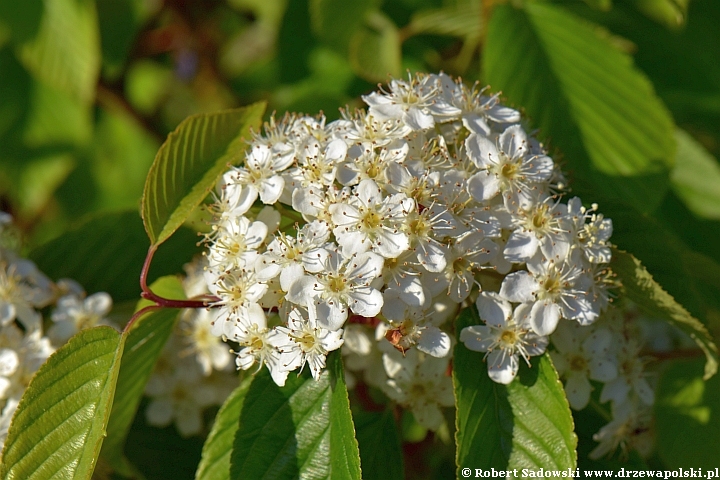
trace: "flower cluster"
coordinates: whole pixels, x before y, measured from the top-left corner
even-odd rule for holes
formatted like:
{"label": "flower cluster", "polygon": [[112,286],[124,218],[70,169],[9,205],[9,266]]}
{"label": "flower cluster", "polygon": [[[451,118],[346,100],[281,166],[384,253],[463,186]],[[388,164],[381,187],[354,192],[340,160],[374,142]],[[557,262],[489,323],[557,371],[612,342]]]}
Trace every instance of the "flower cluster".
{"label": "flower cluster", "polygon": [[[107,293],[101,292],[87,296],[77,281],[62,279],[54,283],[31,261],[20,257],[15,250],[18,236],[14,229],[10,215],[0,211],[0,449],[5,442],[12,417],[23,394],[35,373],[50,355],[79,330],[101,324],[111,325],[106,317],[112,306],[112,300]],[[42,312],[46,307],[51,309],[49,328],[45,329]]]}
{"label": "flower cluster", "polygon": [[[476,300],[483,324],[460,331],[460,340],[470,349],[484,351],[490,376],[497,382],[510,383],[518,371],[519,359],[543,353],[559,323],[592,325],[607,304],[606,265],[610,260],[611,221],[599,214],[595,205],[586,208],[578,197],[561,202],[562,174],[537,140],[524,131],[519,112],[500,104],[497,96],[442,75],[416,75],[406,80],[393,80],[387,89],[363,97],[369,109],[343,113],[341,120],[326,122],[324,118],[293,115],[270,121],[252,141],[243,163],[224,174],[216,196],[213,230],[208,236],[206,280],[217,314],[211,332],[239,344],[237,367],[244,369],[266,365],[277,384],[283,385],[289,372],[307,366],[316,378],[324,367],[327,353],[343,346],[347,369],[410,408],[430,428],[438,428],[440,420],[434,409],[449,402],[443,393],[419,401],[410,398],[413,382],[447,366],[455,342],[451,322],[462,305]],[[445,391],[449,377],[437,379],[440,391]]]}
{"label": "flower cluster", "polygon": [[[186,309],[181,314],[179,320],[159,358],[145,389],[145,393],[150,400],[145,411],[145,417],[149,425],[165,427],[173,423],[182,438],[204,433],[204,410],[209,407],[221,405],[237,385],[238,380],[232,364],[232,355],[220,338],[211,333],[211,326],[217,314],[217,310],[199,309]],[[196,297],[208,293],[202,274],[203,262],[195,261],[186,266],[187,276],[182,284],[187,297]]]}

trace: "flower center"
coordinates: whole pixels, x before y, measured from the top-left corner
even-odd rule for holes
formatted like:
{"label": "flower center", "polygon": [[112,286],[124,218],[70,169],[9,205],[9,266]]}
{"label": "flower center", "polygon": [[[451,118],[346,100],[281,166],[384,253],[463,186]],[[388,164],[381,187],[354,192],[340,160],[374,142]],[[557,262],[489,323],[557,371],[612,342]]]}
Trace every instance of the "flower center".
{"label": "flower center", "polygon": [[374,210],[369,210],[363,214],[362,222],[366,230],[374,230],[381,226],[382,222],[382,216]]}
{"label": "flower center", "polygon": [[514,346],[518,342],[519,338],[516,331],[512,330],[504,330],[500,336],[500,339],[503,344],[507,346]]}
{"label": "flower center", "polygon": [[504,163],[501,168],[499,173],[501,177],[507,180],[512,180],[517,176],[519,169],[517,164],[513,163]]}
{"label": "flower center", "polygon": [[550,218],[547,214],[548,206],[543,204],[536,208],[532,215],[531,222],[532,226],[536,230],[541,230],[545,228],[549,222]]}
{"label": "flower center", "polygon": [[330,274],[328,277],[328,281],[327,286],[329,290],[335,293],[340,293],[346,291],[346,282],[345,278],[341,276],[337,276]]}
{"label": "flower center", "polygon": [[366,171],[367,176],[372,179],[376,179],[380,175],[381,171],[380,167],[378,163],[374,161],[371,161]]}
{"label": "flower center", "polygon": [[416,383],[410,387],[408,396],[412,398],[424,398],[428,393],[424,384]]}
{"label": "flower center", "polygon": [[295,337],[295,341],[299,344],[303,352],[307,353],[315,348],[316,342],[316,338],[311,332],[305,332],[300,335]]}
{"label": "flower center", "polygon": [[570,358],[569,363],[570,369],[573,371],[582,372],[587,370],[587,363],[586,359],[582,356],[578,355],[575,355]]}
{"label": "flower center", "polygon": [[415,236],[420,237],[427,237],[430,231],[430,226],[426,220],[422,216],[417,216],[416,218],[410,221],[408,227],[409,233]]}

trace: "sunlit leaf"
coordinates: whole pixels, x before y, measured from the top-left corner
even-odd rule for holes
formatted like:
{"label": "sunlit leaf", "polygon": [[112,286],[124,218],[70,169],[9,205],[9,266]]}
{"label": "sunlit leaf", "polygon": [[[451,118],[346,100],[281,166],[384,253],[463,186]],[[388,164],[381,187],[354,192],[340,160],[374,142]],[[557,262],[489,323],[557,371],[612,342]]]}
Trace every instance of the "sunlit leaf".
{"label": "sunlit leaf", "polygon": [[281,388],[274,383],[265,369],[256,375],[247,393],[239,419],[239,428],[235,438],[230,470],[231,478],[257,478],[278,479],[305,478],[360,479],[360,459],[345,386],[339,352],[333,352],[328,358],[328,367],[316,381],[306,373],[300,376],[291,373],[285,386]]}
{"label": "sunlit leaf", "polygon": [[43,3],[44,9],[38,33],[34,38],[20,47],[20,57],[27,68],[42,81],[71,95],[86,104],[90,103],[94,98],[100,66],[100,40],[95,2],[72,0],[54,0]]}
{"label": "sunlit leaf", "polygon": [[720,418],[717,414],[720,409],[720,376],[716,376],[708,381],[703,381],[703,362],[699,360],[673,362],[661,375],[657,390],[654,411],[654,416],[657,435],[657,451],[665,466],[671,469],[686,468],[691,458],[693,467],[713,471],[717,466],[717,440],[720,434]]}
{"label": "sunlit leaf", "polygon": [[422,10],[414,14],[408,27],[413,33],[419,33],[455,36],[460,37],[478,37],[482,32],[484,25],[481,6],[480,2],[471,1],[469,2],[461,2],[449,5],[442,8],[429,10]]}
{"label": "sunlit leaf", "polygon": [[705,326],[695,318],[654,280],[652,276],[634,256],[614,248],[611,267],[621,280],[626,296],[647,314],[653,317],[666,320],[687,334],[693,339],[706,355],[706,360],[704,378],[708,379],[716,373],[718,368],[718,352],[715,344]]}
{"label": "sunlit leaf", "polygon": [[3,460],[0,466],[0,478],[22,480],[59,478],[74,479],[90,479],[103,441],[112,402],[123,349],[124,339],[117,331],[109,327],[97,327],[92,329],[81,331],[51,357],[39,370],[26,391],[14,416],[3,451]]}
{"label": "sunlit leaf", "polygon": [[378,11],[367,14],[365,23],[352,37],[349,48],[349,57],[351,65],[358,75],[369,81],[387,81],[389,76],[398,77],[401,72],[401,44],[398,29],[391,19]]}
{"label": "sunlit leaf", "polygon": [[671,175],[672,186],[676,193],[695,214],[708,219],[720,220],[720,163],[706,149],[683,130],[676,130],[676,136],[678,147],[676,163]]}
{"label": "sunlit leaf", "polygon": [[[178,309],[161,309],[147,314],[136,320],[128,333],[121,361],[119,375],[117,381],[117,391],[107,428],[108,436],[103,446],[102,454],[116,470],[127,472],[129,468],[123,456],[123,448],[134,417],[138,408],[146,384],[154,369],[156,362],[173,330],[179,313]],[[176,276],[161,277],[149,287],[153,292],[165,298],[184,299],[185,295],[180,281]],[[152,303],[143,299],[138,305],[138,310]]]}
{"label": "sunlit leaf", "polygon": [[642,12],[650,18],[672,29],[677,29],[683,25],[686,19],[689,0],[633,0],[637,9]]}
{"label": "sunlit leaf", "polygon": [[[453,373],[457,410],[457,427],[456,436],[458,468],[470,466],[487,470],[537,469],[554,470],[575,469],[577,460],[576,451],[577,438],[574,433],[574,424],[563,387],[548,355],[532,358],[532,368],[528,368],[522,361],[518,377],[507,386],[493,382],[488,376],[484,353],[471,351],[459,342],[454,349]],[[469,307],[462,312],[456,323],[458,333],[466,326],[482,324],[474,307]]]}
{"label": "sunlit leaf", "polygon": [[210,114],[198,114],[185,119],[162,145],[149,171],[145,186],[142,204],[142,214],[146,230],[153,245],[158,245],[169,238],[201,202],[215,185],[217,180],[230,164],[238,163],[241,159],[251,130],[259,127],[265,108],[265,103],[257,103],[247,107]]}
{"label": "sunlit leaf", "polygon": [[556,6],[541,2],[526,2],[523,9],[517,9],[509,4],[498,5],[494,10],[488,28],[483,60],[486,79],[494,89],[502,90],[511,102],[525,109],[543,137],[551,140],[551,146],[560,149],[566,162],[577,178],[642,211],[651,211],[662,201],[668,186],[668,171],[673,164],[675,148],[672,119],[654,93],[650,82],[633,65],[629,56],[617,50],[592,25],[578,19]]}
{"label": "sunlit leaf", "polygon": [[239,427],[239,421],[245,399],[254,377],[248,377],[228,397],[216,416],[212,429],[203,447],[202,456],[195,478],[199,480],[230,480],[230,462],[234,438]]}

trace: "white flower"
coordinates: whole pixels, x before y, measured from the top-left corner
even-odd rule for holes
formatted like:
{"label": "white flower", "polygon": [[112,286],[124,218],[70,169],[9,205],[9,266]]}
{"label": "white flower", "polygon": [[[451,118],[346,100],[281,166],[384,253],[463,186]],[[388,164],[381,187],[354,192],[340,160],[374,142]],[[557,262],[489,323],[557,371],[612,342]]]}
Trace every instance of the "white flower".
{"label": "white flower", "polygon": [[434,116],[443,119],[459,114],[460,110],[447,103],[444,99],[438,96],[439,90],[439,85],[436,77],[427,75],[411,78],[410,82],[399,80],[392,80],[389,85],[390,91],[383,94],[375,92],[361,98],[370,106],[369,114],[381,120],[390,119],[401,119],[404,124],[415,130],[431,129],[435,123]]}
{"label": "white flower", "polygon": [[485,352],[488,366],[488,373],[491,379],[497,383],[508,384],[515,378],[519,368],[518,357],[522,357],[530,365],[529,357],[540,355],[545,351],[548,343],[547,337],[535,334],[531,329],[527,321],[530,310],[528,304],[521,304],[513,311],[509,302],[492,292],[482,292],[478,298],[477,305],[480,317],[487,324],[466,327],[461,331],[460,338],[467,348],[474,351]]}
{"label": "white flower", "polygon": [[554,162],[544,154],[533,151],[522,126],[514,125],[505,130],[499,137],[496,143],[483,135],[473,134],[468,137],[465,144],[469,156],[481,171],[469,179],[468,188],[472,196],[480,201],[491,200],[496,194],[501,194],[508,209],[528,208],[533,203],[532,199],[545,185],[550,179],[553,173]]}
{"label": "white flower", "polygon": [[332,225],[332,216],[329,210],[332,205],[343,202],[351,193],[349,187],[339,188],[335,185],[331,185],[326,188],[318,188],[311,186],[305,189],[301,188],[294,190],[292,197],[292,205],[293,209],[302,214],[304,219],[308,221],[318,220]]}
{"label": "white flower", "polygon": [[334,182],[338,163],[344,159],[347,153],[347,145],[343,140],[337,139],[332,141],[323,149],[319,143],[314,141],[304,147],[298,159],[298,166],[287,171],[285,185],[290,191],[291,198],[295,189],[305,189],[310,187],[323,188],[330,185]]}
{"label": "white flower", "polygon": [[[404,194],[408,197],[414,199],[419,208],[423,209],[433,204],[434,200],[435,192],[440,180],[440,173],[436,171],[426,170],[412,170],[406,165],[393,161],[388,163],[385,170],[388,184],[384,186],[390,193],[400,193]],[[452,234],[453,225],[448,223],[446,230],[446,235]]]}
{"label": "white flower", "polygon": [[178,355],[181,350],[181,339],[174,334],[167,343],[145,388],[145,392],[151,399],[145,411],[145,417],[149,424],[160,427],[174,423],[181,436],[186,437],[202,433],[204,427],[203,410],[209,406],[222,404],[237,383],[234,373],[213,371],[209,376],[203,375],[200,365],[192,358]]}
{"label": "white flower", "polygon": [[212,333],[212,327],[219,313],[217,309],[195,309],[184,311],[177,330],[185,347],[179,352],[182,357],[194,357],[199,365],[204,376],[209,376],[213,370],[221,371],[226,370],[230,364],[231,356],[228,346],[217,336]]}
{"label": "white flower", "polygon": [[279,274],[281,287],[285,292],[289,291],[293,283],[304,275],[306,270],[310,272],[318,272],[322,270],[322,265],[318,264],[318,251],[329,238],[330,231],[326,222],[314,221],[303,226],[298,232],[296,238],[280,233],[268,246],[265,253],[256,261],[256,270],[259,279],[264,281],[272,279]]}
{"label": "white flower", "polygon": [[512,302],[527,302],[532,307],[529,316],[529,323],[534,331],[539,335],[550,335],[555,329],[561,317],[577,320],[581,325],[589,325],[598,317],[599,313],[594,307],[588,296],[586,287],[587,277],[578,266],[565,262],[558,264],[535,260],[527,262],[527,267],[530,272],[522,271],[513,272],[504,278],[499,295]]}
{"label": "white flower", "polygon": [[589,262],[594,264],[601,263],[609,263],[611,260],[610,238],[613,230],[611,219],[605,219],[602,214],[595,213],[598,207],[597,204],[593,204],[590,209],[583,208],[581,200],[577,197],[574,197],[568,201],[568,214],[573,218],[573,247],[578,248],[582,251],[585,257]]}
{"label": "white flower", "polygon": [[382,278],[386,285],[384,292],[384,296],[387,301],[389,292],[396,292],[398,296],[406,305],[413,307],[426,307],[430,299],[429,291],[423,285],[420,276],[419,266],[415,260],[415,255],[411,252],[404,252],[400,257],[393,259],[386,259],[384,265],[382,274]]}
{"label": "white flower", "polygon": [[498,104],[498,94],[490,96],[481,95],[485,89],[479,90],[475,84],[471,89],[461,83],[456,83],[451,77],[441,72],[438,76],[440,80],[444,95],[448,102],[461,110],[462,124],[471,132],[484,135],[488,135],[492,132],[487,120],[497,124],[516,123],[520,121],[520,113],[513,109]]}
{"label": "white flower", "polygon": [[55,345],[61,345],[74,335],[81,330],[100,325],[116,326],[104,317],[108,314],[112,307],[112,298],[106,292],[98,292],[83,299],[73,294],[64,296],[57,301],[56,308],[53,312],[51,317],[54,323],[48,331],[48,336]]}
{"label": "white flower", "polygon": [[581,410],[588,404],[592,388],[589,379],[604,382],[612,381],[617,375],[617,361],[613,356],[610,348],[613,340],[611,333],[608,329],[583,327],[576,323],[563,322],[550,337],[557,351],[550,352],[559,374],[566,379],[565,388],[566,394],[571,407],[576,410]]}
{"label": "white flower", "polygon": [[631,449],[635,449],[643,456],[649,456],[653,445],[652,424],[652,412],[650,408],[640,402],[626,402],[621,404],[613,404],[612,411],[613,419],[593,436],[593,440],[600,443],[587,455],[593,460],[597,460],[606,455],[611,455],[620,447],[625,455]]}
{"label": "white flower", "polygon": [[276,327],[276,331],[280,333],[281,337],[278,341],[277,349],[281,352],[284,363],[282,369],[289,371],[304,367],[307,363],[311,371],[313,378],[318,379],[321,371],[325,368],[327,353],[341,347],[343,343],[342,334],[342,329],[331,331],[321,327],[317,320],[317,312],[312,304],[306,309],[295,308],[291,311],[288,317],[287,327]]}
{"label": "white flower", "polygon": [[543,200],[533,204],[527,209],[520,210],[515,217],[514,230],[511,234],[504,250],[504,255],[507,260],[514,263],[522,263],[530,260],[539,252],[548,260],[557,262],[565,260],[569,252],[572,239],[571,234],[571,220],[567,212],[567,206],[559,202],[553,203],[553,198],[549,197]]}
{"label": "white flower", "polygon": [[264,315],[258,303],[268,289],[267,284],[258,281],[254,272],[245,270],[227,271],[220,274],[216,274],[210,270],[206,270],[205,275],[211,293],[219,299],[210,305],[218,308],[218,315],[212,330],[214,336],[224,334],[225,323],[245,319],[251,320],[259,315]]}
{"label": "white flower", "polygon": [[372,180],[381,185],[385,186],[388,182],[388,174],[387,169],[390,164],[403,161],[407,154],[409,149],[407,142],[403,140],[397,140],[387,145],[376,148],[366,145],[356,145],[349,150],[347,160],[340,164],[337,174],[337,179],[342,185],[351,186],[367,179]]}
{"label": "white flower", "polygon": [[416,255],[418,262],[429,272],[442,272],[448,263],[445,257],[446,250],[438,239],[451,235],[455,228],[452,217],[444,218],[441,214],[436,214],[433,208],[425,208],[421,212],[413,211],[408,214],[401,228],[407,234],[410,241],[410,247]]}
{"label": "white flower", "polygon": [[6,325],[16,319],[20,321],[27,330],[32,331],[41,329],[41,317],[34,309],[46,306],[52,298],[52,285],[49,279],[37,269],[34,263],[28,260],[19,258],[9,261],[0,261],[0,325]]}
{"label": "white flower", "polygon": [[254,145],[246,157],[244,167],[236,168],[235,182],[243,186],[238,203],[242,204],[253,203],[259,195],[261,201],[266,204],[273,204],[279,199],[284,187],[284,180],[280,173],[292,163],[293,157],[289,155],[280,157],[275,157],[270,147],[262,145]]}
{"label": "white flower", "polygon": [[655,399],[654,391],[647,380],[647,374],[645,370],[646,359],[640,356],[641,345],[636,340],[627,340],[622,342],[616,352],[618,367],[618,374],[616,378],[606,383],[601,391],[600,400],[603,403],[611,400],[618,404],[626,402],[630,396],[633,391],[644,404],[649,406],[653,404]]}
{"label": "white flower", "polygon": [[409,240],[407,235],[400,230],[400,226],[404,218],[415,209],[414,201],[401,194],[397,194],[384,197],[381,190],[374,181],[368,179],[361,182],[356,188],[353,194],[345,202],[329,206],[333,222],[336,226],[333,231],[339,244],[342,248],[344,256],[349,256],[355,253],[361,253],[371,249],[376,253],[386,258],[395,258],[409,248]]}
{"label": "white flower", "polygon": [[354,313],[365,317],[373,317],[379,313],[383,303],[382,294],[371,286],[371,282],[381,274],[383,266],[383,258],[371,252],[364,253],[345,258],[336,251],[320,250],[325,253],[319,260],[323,268],[315,275],[307,275],[295,282],[287,296],[291,302],[304,306],[316,303],[318,310],[318,324],[322,327],[331,330],[338,330],[348,317],[348,308],[351,308]]}
{"label": "white flower", "polygon": [[257,364],[259,368],[266,365],[274,382],[281,387],[285,384],[288,372],[284,367],[284,361],[278,349],[283,344],[285,337],[275,329],[268,329],[264,315],[262,319],[258,319],[254,322],[240,321],[232,325],[227,331],[228,339],[239,344],[241,349],[237,352],[236,364],[238,369],[247,370]]}
{"label": "white flower", "polygon": [[13,398],[19,400],[26,389],[35,373],[54,351],[48,338],[42,336],[39,330],[25,333],[13,323],[0,327],[0,400]]}
{"label": "white flower", "polygon": [[365,144],[375,147],[379,147],[386,146],[394,140],[403,138],[412,130],[399,119],[394,119],[380,120],[362,110],[356,110],[350,113],[347,110],[341,109],[342,119],[333,123],[334,134],[349,144]]}
{"label": "white flower", "polygon": [[236,170],[231,170],[223,174],[217,188],[219,195],[214,195],[215,199],[212,210],[215,215],[222,220],[233,218],[243,215],[251,208],[256,196],[251,195],[243,185],[237,182],[238,178]]}
{"label": "white flower", "polygon": [[380,388],[384,385],[387,379],[382,360],[383,353],[378,347],[379,341],[383,340],[384,330],[376,328],[374,332],[364,325],[352,323],[348,323],[344,329],[343,337],[344,341],[342,349],[344,367],[351,372],[362,372],[363,380],[369,385]]}
{"label": "white flower", "polygon": [[428,279],[428,288],[433,296],[445,292],[454,302],[459,303],[465,300],[470,293],[475,282],[474,273],[492,259],[497,253],[497,246],[491,239],[485,238],[480,231],[468,231],[457,239],[450,249],[445,251],[446,266],[440,273],[427,273],[423,276]]}
{"label": "white flower", "polygon": [[449,407],[454,405],[452,381],[447,373],[449,357],[439,358],[427,356],[413,349],[409,351],[404,355],[397,351],[392,351],[383,355],[383,362],[389,378],[383,390],[394,400],[410,409],[419,424],[431,430],[437,430],[442,424],[444,420],[441,407]]}
{"label": "white flower", "polygon": [[401,301],[402,294],[398,290],[388,289],[384,293],[383,315],[390,323],[384,337],[399,351],[404,352],[411,348],[415,347],[421,351],[435,357],[444,357],[450,354],[453,343],[452,338],[438,327],[446,320],[438,316],[433,308],[420,308],[408,306],[405,302]]}
{"label": "white flower", "polygon": [[257,249],[261,246],[267,235],[268,229],[267,225],[259,221],[251,221],[244,216],[229,219],[215,227],[212,236],[213,242],[208,251],[207,255],[209,267],[218,271],[228,268],[239,269],[254,265],[258,255]]}

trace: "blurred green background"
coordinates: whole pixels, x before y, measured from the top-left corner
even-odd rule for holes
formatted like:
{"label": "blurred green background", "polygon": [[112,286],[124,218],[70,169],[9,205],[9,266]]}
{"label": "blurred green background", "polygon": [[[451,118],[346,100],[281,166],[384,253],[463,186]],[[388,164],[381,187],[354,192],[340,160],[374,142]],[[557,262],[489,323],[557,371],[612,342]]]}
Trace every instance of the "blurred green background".
{"label": "blurred green background", "polygon": [[[70,276],[80,280],[89,291],[109,290],[118,302],[137,300],[137,278],[147,245],[137,213],[147,172],[164,138],[188,115],[267,101],[269,113],[323,111],[329,120],[339,118],[339,106],[361,106],[360,96],[409,71],[443,72],[504,91],[506,102],[528,113],[528,127],[536,129],[568,173],[572,189],[588,203],[596,201],[615,224],[614,242],[639,257],[659,282],[718,337],[720,321],[720,101],[720,3],[716,0],[557,0],[552,2],[449,0],[0,0],[0,209],[14,215],[32,257],[51,277]],[[191,231],[180,231],[156,257],[154,275],[177,272],[192,257],[197,239]],[[603,158],[602,141],[636,155],[647,153],[636,168],[629,160],[610,173],[596,162]],[[598,426],[583,422],[580,448],[587,450]],[[599,129],[616,118],[627,119],[629,128]],[[593,66],[599,74],[571,71],[573,65]],[[578,87],[594,88],[584,98]]]}
{"label": "blurred green background", "polygon": [[[375,88],[377,83],[409,71],[445,72],[484,83],[486,75],[481,66],[488,19],[496,2],[468,0],[225,0],[30,0],[23,2],[0,0],[0,206],[15,216],[30,245],[38,245],[64,231],[68,226],[90,212],[138,208],[146,172],[162,140],[185,116],[267,100],[270,112],[301,111],[313,114],[322,110],[330,120],[338,117],[338,106],[359,106],[359,96]],[[631,54],[671,112],[674,119],[716,158],[720,151],[720,50],[718,2],[711,0],[570,0],[554,2],[565,10],[592,21],[620,51]],[[681,227],[676,230],[691,245],[711,255],[705,234],[717,237],[720,208],[696,208],[679,194],[664,199],[664,209],[673,224],[697,220],[705,229],[701,238]],[[705,159],[704,167],[717,170],[717,162]]]}

